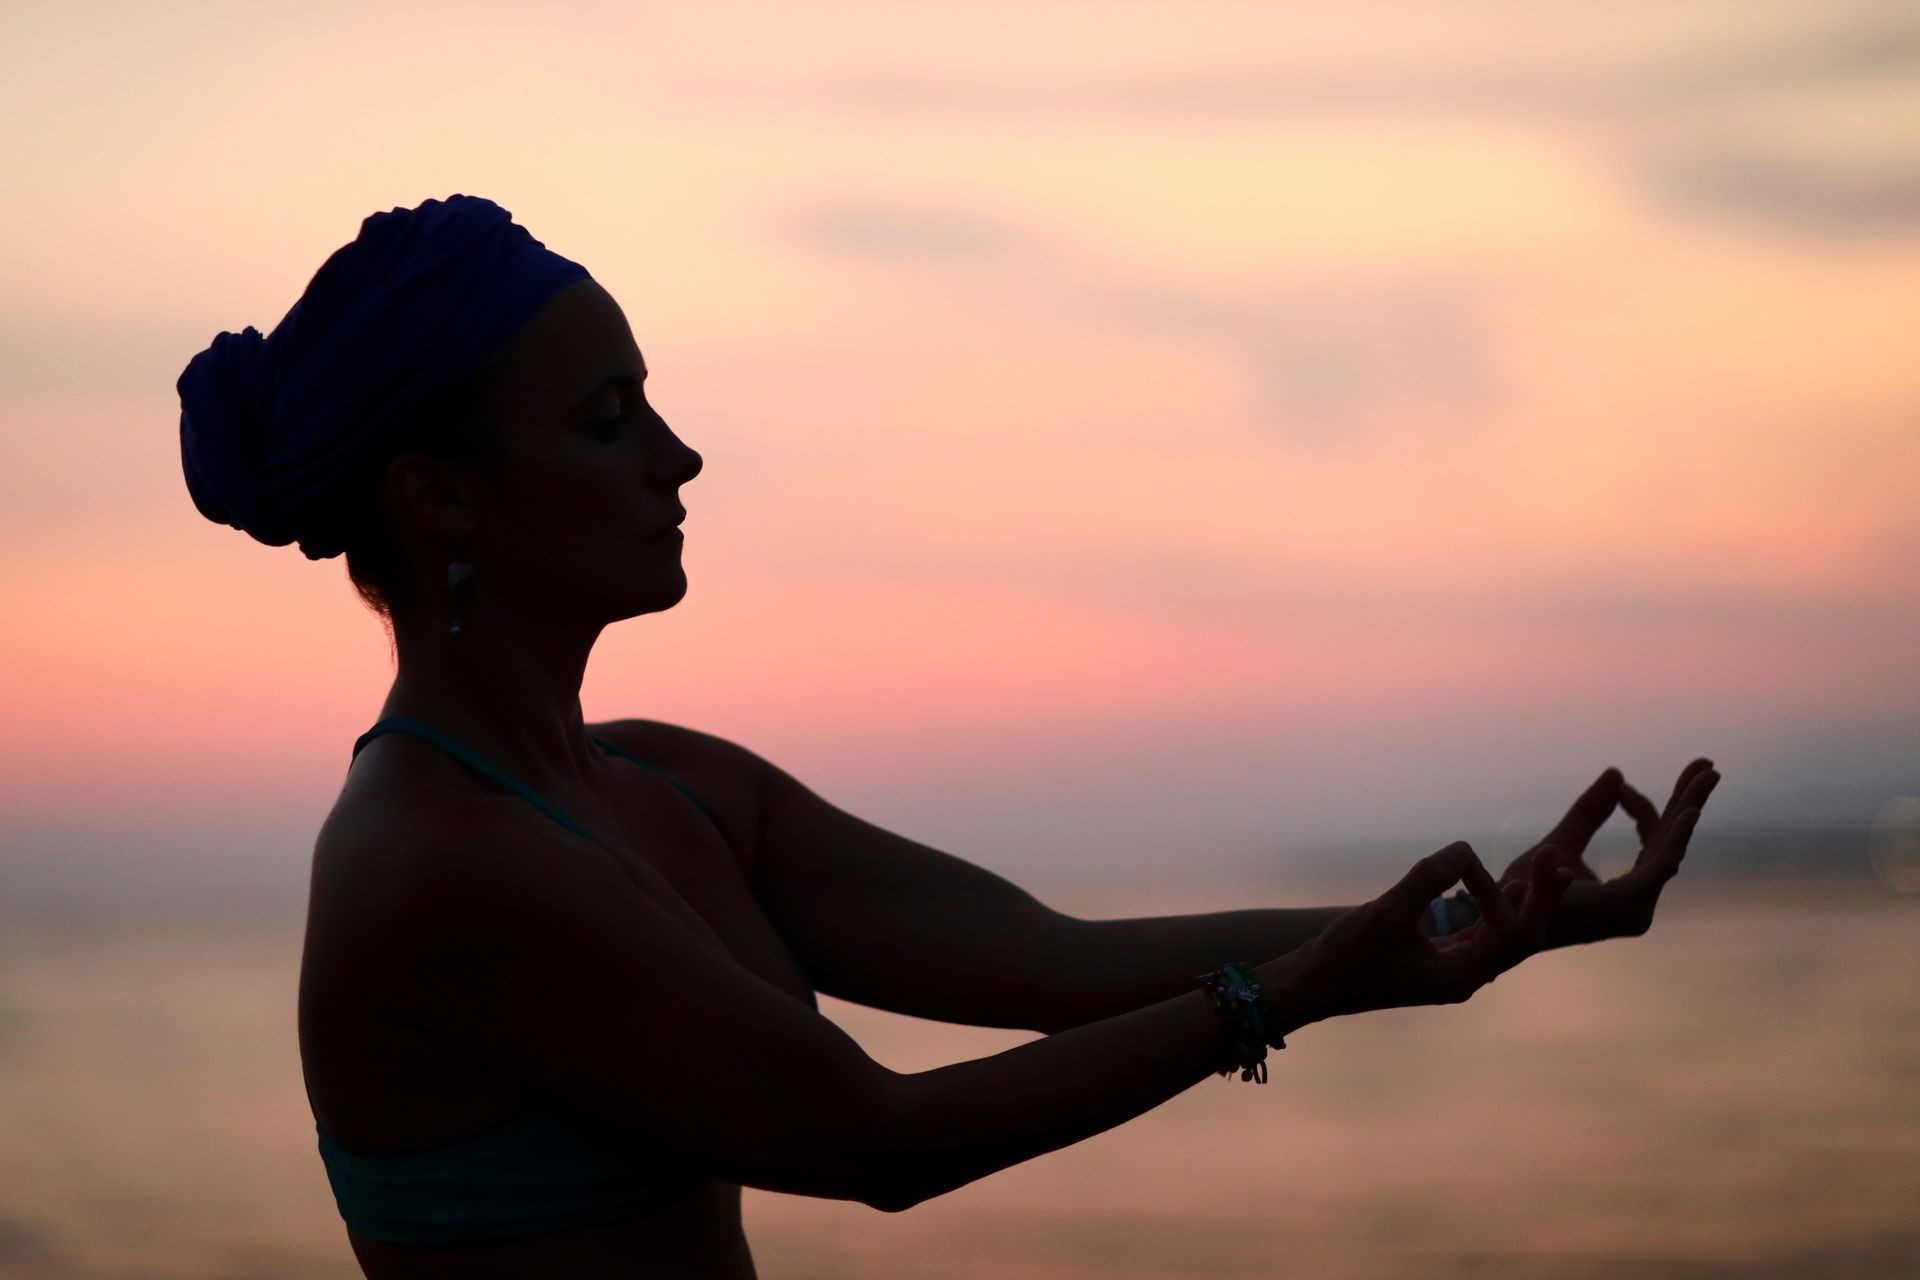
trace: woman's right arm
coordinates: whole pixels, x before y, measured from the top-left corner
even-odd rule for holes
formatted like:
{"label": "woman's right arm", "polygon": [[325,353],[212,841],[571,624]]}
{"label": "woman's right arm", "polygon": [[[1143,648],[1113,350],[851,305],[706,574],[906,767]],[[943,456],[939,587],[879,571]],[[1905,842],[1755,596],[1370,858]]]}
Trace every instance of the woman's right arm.
{"label": "woman's right arm", "polygon": [[[636,887],[607,859],[534,860],[521,849],[484,849],[467,840],[419,848],[408,856],[404,908],[391,916],[431,996],[430,1019],[448,1039],[487,1059],[591,1125],[641,1145],[657,1158],[746,1186],[860,1202],[892,1212],[1113,1127],[1177,1095],[1224,1066],[1224,1040],[1208,997],[1200,989],[989,1056],[917,1073],[896,1073],[873,1060],[838,1026],[738,964],[717,941],[696,935]],[[1483,901],[1479,941],[1443,949],[1418,931],[1419,915],[1430,899],[1462,876],[1456,845],[1423,860],[1389,893],[1338,918],[1314,942],[1258,967],[1287,1033],[1319,1018],[1370,1007],[1459,1001],[1527,951],[1518,916],[1503,924],[1500,903]],[[1501,896],[1469,850],[1464,854],[1496,900]],[[1542,928],[1534,902],[1524,928]]]}
{"label": "woman's right arm", "polygon": [[[1211,1002],[1196,982],[1194,990],[1126,1013],[1072,1028],[995,1055],[906,1076],[899,1163],[903,1185],[892,1207],[905,1207],[1120,1124],[1177,1095],[1226,1065],[1224,1038]],[[1314,1020],[1387,1007],[1460,1002],[1541,946],[1551,911],[1570,878],[1550,849],[1534,869],[1526,894],[1503,896],[1468,845],[1459,841],[1421,860],[1387,893],[1336,917],[1304,946],[1255,967],[1259,983],[1268,992],[1282,1037]],[[1472,940],[1433,940],[1420,926],[1432,899],[1462,878],[1480,905],[1487,923]]]}

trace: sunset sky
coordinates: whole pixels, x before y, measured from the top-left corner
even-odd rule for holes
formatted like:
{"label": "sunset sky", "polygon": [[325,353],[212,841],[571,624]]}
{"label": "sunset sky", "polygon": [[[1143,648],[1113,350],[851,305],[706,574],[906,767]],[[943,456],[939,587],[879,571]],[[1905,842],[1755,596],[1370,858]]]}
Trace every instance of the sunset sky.
{"label": "sunset sky", "polygon": [[392,677],[384,637],[334,560],[311,561],[200,517],[180,474],[176,378],[218,332],[276,325],[319,265],[372,213],[462,192],[494,199],[553,250],[586,265],[622,305],[646,359],[650,400],[706,463],[686,489],[685,600],[604,634],[581,695],[589,719],[665,718],[743,742],[861,816],[1022,879],[1274,857],[1319,841],[1384,840],[1414,858],[1457,838],[1533,839],[1609,763],[1661,800],[1687,759],[1710,755],[1726,777],[1700,830],[1868,823],[1920,784],[1920,27],[1910,3],[1003,4],[595,5],[400,4],[62,4],[0,4],[0,153],[12,178],[0,211],[0,672],[0,858],[251,859],[298,868]]}

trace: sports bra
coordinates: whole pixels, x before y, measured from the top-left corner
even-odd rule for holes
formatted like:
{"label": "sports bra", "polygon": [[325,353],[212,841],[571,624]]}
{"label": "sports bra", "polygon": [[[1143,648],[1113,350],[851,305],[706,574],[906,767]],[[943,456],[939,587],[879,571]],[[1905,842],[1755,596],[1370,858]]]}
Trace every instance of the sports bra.
{"label": "sports bra", "polygon": [[[370,1156],[342,1148],[315,1121],[319,1152],[342,1220],[357,1232],[384,1243],[456,1245],[487,1243],[636,1217],[695,1192],[708,1177],[650,1158],[645,1152],[581,1125],[546,1104],[535,1103],[494,1127],[420,1151]],[[354,742],[354,757],[374,737],[393,730],[411,733],[437,745],[491,782],[519,794],[571,832],[591,841],[591,835],[567,814],[507,772],[425,721],[398,715],[378,721]],[[640,757],[596,736],[591,739],[607,752],[633,761],[666,778],[711,822],[713,816],[677,780]],[[808,979],[808,1001],[818,1010],[817,993]]]}

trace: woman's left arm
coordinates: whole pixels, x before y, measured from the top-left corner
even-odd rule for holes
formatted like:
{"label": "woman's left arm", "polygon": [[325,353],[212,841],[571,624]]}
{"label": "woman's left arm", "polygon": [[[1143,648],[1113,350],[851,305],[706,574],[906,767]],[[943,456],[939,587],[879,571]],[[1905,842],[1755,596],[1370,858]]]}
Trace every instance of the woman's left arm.
{"label": "woman's left arm", "polygon": [[1291,951],[1318,935],[1332,919],[1349,910],[1349,906],[1318,907],[1240,909],[1206,913],[1111,919],[1076,919],[1069,948],[1070,1026],[1097,1020],[1166,999],[1197,986],[1197,976],[1236,959],[1256,965]]}
{"label": "woman's left arm", "polygon": [[[820,992],[902,1014],[971,1025],[1029,1029],[1049,1034],[1160,1002],[1196,986],[1196,976],[1232,959],[1260,964],[1312,940],[1349,905],[1251,909],[1096,921],[1058,912],[986,868],[884,829],[836,806],[764,758],[729,740],[675,726],[646,722],[688,758],[736,781],[753,850],[751,889]],[[1619,773],[1610,769],[1575,805],[1554,835],[1577,853],[1618,802]]]}
{"label": "woman's left arm", "polygon": [[791,775],[734,743],[708,739],[753,779],[754,895],[823,993],[907,1015],[965,1024],[1030,1029],[1049,1034],[1151,1005],[1198,988],[1197,976],[1233,959],[1261,963],[1316,937],[1345,906],[1235,910],[1204,914],[1093,921],[1057,911],[990,870],[878,826],[834,805]]}

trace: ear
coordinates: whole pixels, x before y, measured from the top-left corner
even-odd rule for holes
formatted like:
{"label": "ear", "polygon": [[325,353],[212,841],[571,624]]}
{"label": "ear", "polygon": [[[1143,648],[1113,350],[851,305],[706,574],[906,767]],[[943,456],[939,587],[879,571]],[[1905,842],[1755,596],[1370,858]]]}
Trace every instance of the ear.
{"label": "ear", "polygon": [[478,527],[482,500],[480,483],[470,469],[453,461],[413,452],[402,452],[388,462],[383,479],[383,496],[390,518],[427,533],[454,539],[472,539]]}

